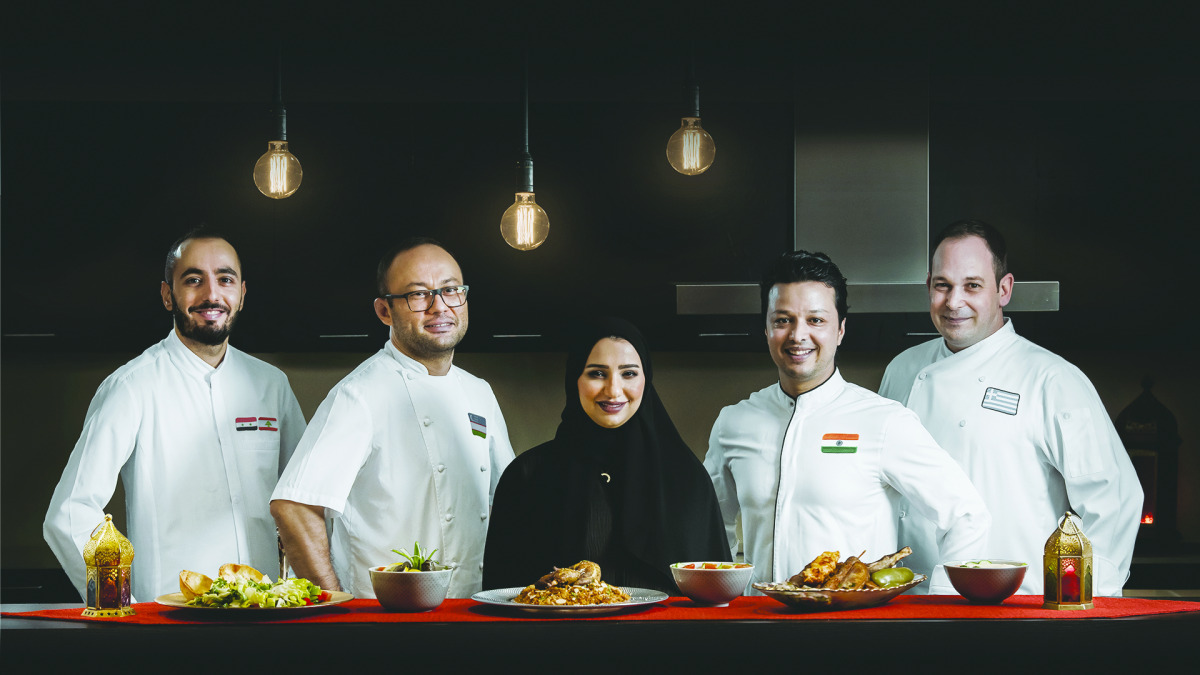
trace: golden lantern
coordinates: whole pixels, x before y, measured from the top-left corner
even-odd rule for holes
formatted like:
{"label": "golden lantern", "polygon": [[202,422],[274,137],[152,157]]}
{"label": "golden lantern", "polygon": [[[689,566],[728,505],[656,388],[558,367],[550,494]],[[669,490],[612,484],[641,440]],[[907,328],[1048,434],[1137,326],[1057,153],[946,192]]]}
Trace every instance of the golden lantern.
{"label": "golden lantern", "polygon": [[1092,545],[1075,521],[1078,516],[1071,511],[1067,511],[1045,545],[1043,561],[1044,587],[1044,609],[1075,610],[1093,609],[1093,564]]}
{"label": "golden lantern", "polygon": [[131,564],[134,557],[134,550],[130,541],[115,528],[110,514],[106,514],[105,521],[96,527],[83,551],[83,556],[87,574],[86,593],[86,607],[83,612],[84,617],[120,617],[136,614],[131,607]]}

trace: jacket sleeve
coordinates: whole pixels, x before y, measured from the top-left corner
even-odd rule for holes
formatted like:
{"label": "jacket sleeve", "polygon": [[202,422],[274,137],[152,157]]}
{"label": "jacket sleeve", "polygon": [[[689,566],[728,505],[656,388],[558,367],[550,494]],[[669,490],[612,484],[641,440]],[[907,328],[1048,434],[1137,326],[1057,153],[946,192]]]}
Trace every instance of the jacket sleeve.
{"label": "jacket sleeve", "polygon": [[982,498],[961,467],[939,446],[912,411],[904,409],[892,416],[885,431],[883,468],[885,481],[907,499],[911,507],[935,526],[938,549],[937,562],[930,583],[930,594],[955,594],[942,566],[945,561],[985,557],[991,516]]}
{"label": "jacket sleeve", "polygon": [[110,377],[101,384],[89,406],[82,431],[52,496],[43,525],[44,538],[82,598],[86,599],[86,570],[82,557],[83,549],[95,528],[104,520],[106,508],[113,494],[119,474],[135,448],[141,415],[140,409],[124,381]]}
{"label": "jacket sleeve", "polygon": [[740,508],[734,478],[725,459],[725,454],[721,439],[721,430],[727,416],[724,409],[715,422],[710,435],[708,450],[703,463],[712,482],[720,509],[731,559],[736,559],[738,546],[736,524]]}
{"label": "jacket sleeve", "polygon": [[1095,389],[1082,373],[1072,366],[1067,370],[1048,378],[1043,389],[1044,427],[1046,431],[1046,458],[1062,475],[1071,509],[1083,519],[1083,531],[1092,543],[1095,572],[1094,594],[1101,596],[1120,596],[1129,571],[1143,504],[1143,491],[1131,461]]}
{"label": "jacket sleeve", "polygon": [[280,396],[280,409],[284,420],[282,426],[280,447],[279,472],[281,474],[298,445],[306,427],[306,422],[302,411],[288,380],[285,376]]}

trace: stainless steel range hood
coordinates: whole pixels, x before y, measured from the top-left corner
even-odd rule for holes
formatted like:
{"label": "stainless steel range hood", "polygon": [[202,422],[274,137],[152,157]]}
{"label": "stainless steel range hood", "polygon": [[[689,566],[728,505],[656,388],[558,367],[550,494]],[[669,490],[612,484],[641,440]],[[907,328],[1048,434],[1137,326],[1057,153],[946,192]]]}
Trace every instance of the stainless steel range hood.
{"label": "stainless steel range hood", "polygon": [[[925,284],[929,261],[929,91],[927,66],[897,63],[884,70],[876,63],[858,73],[840,67],[836,75],[816,70],[800,74],[797,86],[794,146],[795,205],[794,248],[828,253],[849,280],[850,313],[877,313],[928,312],[928,298]],[[677,314],[755,314],[761,311],[757,287],[755,283],[677,284]],[[1059,307],[1059,285],[1057,281],[1035,282],[1019,281],[1006,311],[1056,311]]]}

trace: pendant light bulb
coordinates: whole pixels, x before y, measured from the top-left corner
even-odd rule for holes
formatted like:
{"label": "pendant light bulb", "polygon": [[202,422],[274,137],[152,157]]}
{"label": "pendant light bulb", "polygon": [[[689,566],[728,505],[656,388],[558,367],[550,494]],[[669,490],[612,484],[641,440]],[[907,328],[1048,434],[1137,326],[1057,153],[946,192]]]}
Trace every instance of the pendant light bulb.
{"label": "pendant light bulb", "polygon": [[502,215],[500,228],[502,236],[506,243],[516,249],[524,251],[535,249],[545,242],[549,233],[549,219],[544,209],[536,203],[534,192],[516,192],[514,202]]}
{"label": "pendant light bulb", "polygon": [[700,117],[682,117],[681,126],[669,139],[666,150],[667,161],[678,172],[685,175],[697,175],[706,171],[713,163],[715,156],[715,143],[709,133],[702,129]]}
{"label": "pendant light bulb", "polygon": [[253,172],[254,183],[262,194],[273,199],[281,199],[291,196],[300,186],[303,172],[299,161],[288,149],[288,142],[284,140],[268,141],[268,150],[256,162]]}

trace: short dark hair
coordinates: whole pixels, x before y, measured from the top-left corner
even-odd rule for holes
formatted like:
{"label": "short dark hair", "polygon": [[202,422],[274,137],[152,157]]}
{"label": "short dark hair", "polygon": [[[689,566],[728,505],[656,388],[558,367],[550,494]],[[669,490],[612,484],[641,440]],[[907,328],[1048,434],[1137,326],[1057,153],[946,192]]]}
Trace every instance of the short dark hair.
{"label": "short dark hair", "polygon": [[395,245],[382,256],[377,267],[377,298],[388,294],[387,281],[387,273],[396,257],[409,250],[425,245],[433,245],[441,248],[453,257],[452,253],[440,242],[428,236],[412,236]]}
{"label": "short dark hair", "polygon": [[766,312],[770,290],[777,284],[782,284],[809,281],[821,282],[835,291],[835,306],[839,321],[845,317],[848,311],[847,282],[837,266],[826,254],[819,252],[812,253],[802,250],[796,250],[782,255],[769,265],[763,276],[760,287],[763,311]]}
{"label": "short dark hair", "polygon": [[1007,249],[1004,237],[994,226],[979,220],[959,220],[945,227],[936,237],[931,250],[930,261],[930,272],[932,272],[932,258],[938,247],[943,242],[949,239],[958,239],[973,236],[983,239],[993,257],[993,267],[997,284],[1008,273],[1007,266]]}
{"label": "short dark hair", "polygon": [[173,274],[179,258],[179,252],[181,245],[190,240],[211,239],[219,239],[229,243],[234,250],[240,268],[242,264],[239,253],[227,237],[220,233],[210,230],[202,226],[193,229],[177,239],[171,244],[166,255],[163,278],[167,285],[173,287]]}

